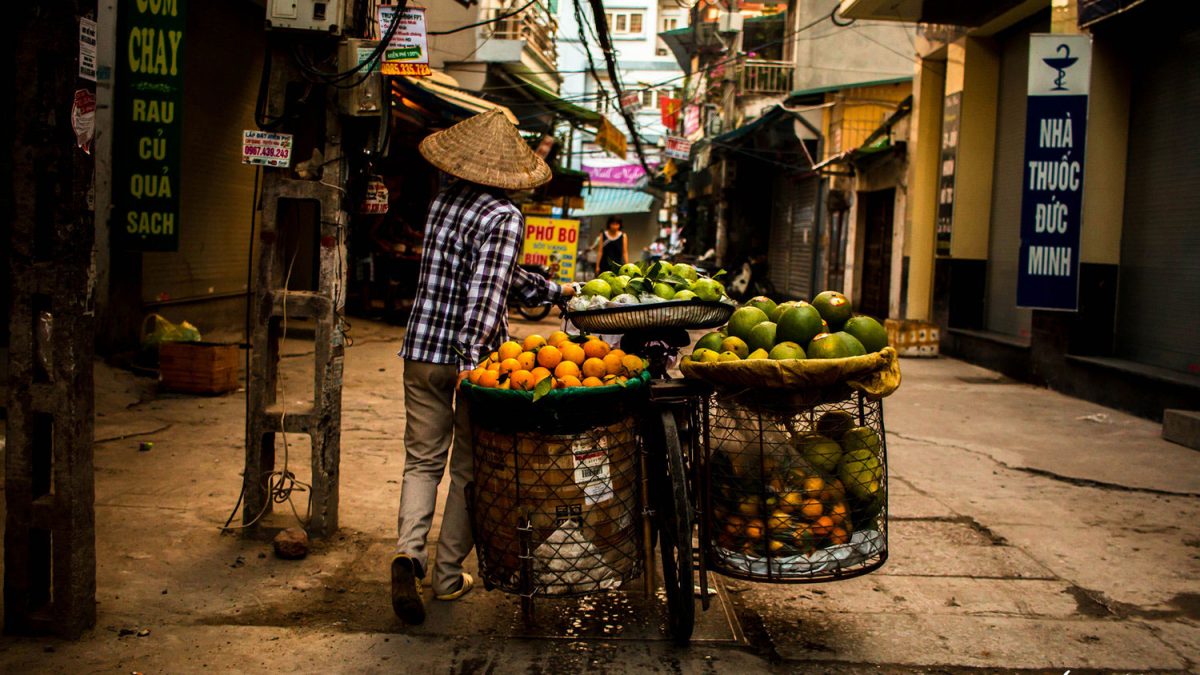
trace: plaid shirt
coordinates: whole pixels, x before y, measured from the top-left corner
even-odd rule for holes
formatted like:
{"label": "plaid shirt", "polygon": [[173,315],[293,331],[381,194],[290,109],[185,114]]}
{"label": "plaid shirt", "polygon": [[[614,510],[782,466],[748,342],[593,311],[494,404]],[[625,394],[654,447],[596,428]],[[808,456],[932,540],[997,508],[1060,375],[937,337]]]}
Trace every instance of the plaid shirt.
{"label": "plaid shirt", "polygon": [[506,298],[510,292],[524,302],[555,301],[561,296],[558,284],[516,266],[523,238],[524,217],[508,199],[477,185],[461,181],[440,192],[432,204],[427,222],[418,289],[400,354],[402,358],[441,364],[457,364],[460,370],[472,368],[508,337]]}

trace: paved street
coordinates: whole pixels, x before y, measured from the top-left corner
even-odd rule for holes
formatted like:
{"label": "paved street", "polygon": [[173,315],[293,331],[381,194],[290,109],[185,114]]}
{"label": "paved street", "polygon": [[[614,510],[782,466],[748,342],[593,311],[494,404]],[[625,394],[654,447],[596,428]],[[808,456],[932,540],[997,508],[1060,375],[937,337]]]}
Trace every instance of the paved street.
{"label": "paved street", "polygon": [[[840,583],[782,587],[723,580],[712,609],[700,618],[692,648],[674,648],[663,636],[661,602],[635,589],[570,601],[539,602],[537,625],[525,626],[514,598],[479,589],[457,604],[434,603],[426,625],[407,629],[392,616],[388,602],[386,566],[393,541],[403,459],[403,404],[398,328],[356,320],[346,360],[342,446],[341,531],[298,563],[274,559],[268,541],[223,534],[219,530],[238,497],[243,453],[243,395],[202,398],[156,393],[153,381],[104,365],[97,365],[96,483],[99,609],[97,627],[78,642],[6,637],[0,640],[0,668],[7,672],[188,672],[205,668],[230,671],[641,672],[956,672],[972,670],[1196,672],[1200,660],[1200,453],[1161,441],[1157,424],[1026,385],[951,359],[903,361],[904,386],[886,402],[892,519],[889,562],[876,574]],[[311,345],[292,340],[284,362],[286,402],[299,405],[313,381],[304,368]],[[289,436],[290,465],[300,478],[308,474],[306,439]],[[286,505],[271,520],[282,527],[294,522]],[[514,334],[533,332],[529,325],[513,323]],[[304,494],[297,494],[294,506],[304,514]],[[550,319],[535,330],[554,330]]]}

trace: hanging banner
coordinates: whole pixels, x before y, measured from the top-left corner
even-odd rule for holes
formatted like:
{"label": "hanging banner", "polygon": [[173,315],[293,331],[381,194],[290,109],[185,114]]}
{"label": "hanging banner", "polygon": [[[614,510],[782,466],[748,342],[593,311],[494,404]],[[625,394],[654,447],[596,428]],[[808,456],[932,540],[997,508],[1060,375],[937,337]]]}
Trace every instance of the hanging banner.
{"label": "hanging banner", "polygon": [[81,17],[79,31],[78,78],[97,82],[97,25],[96,21]]}
{"label": "hanging banner", "polygon": [[1074,311],[1078,309],[1080,230],[1082,222],[1083,176],[1090,76],[1091,43],[1088,35],[1034,34],[1030,39],[1026,132],[1022,190],[1020,251],[1018,265],[1017,302],[1018,307]]}
{"label": "hanging banner", "polygon": [[596,165],[584,161],[582,169],[588,174],[592,186],[638,187],[645,181],[646,173],[644,168],[639,164]]}
{"label": "hanging banner", "polygon": [[641,109],[642,105],[641,91],[626,91],[620,96],[619,103],[620,107],[623,111],[631,113],[636,112]]}
{"label": "hanging banner", "polygon": [[144,0],[121,0],[118,12],[119,21],[114,100],[113,176],[112,185],[114,209],[112,219],[113,245],[121,249],[141,251],[177,251],[179,246],[180,214],[181,148],[186,0],[167,0],[151,3]]}
{"label": "hanging banner", "polygon": [[659,98],[661,113],[661,122],[668,132],[676,132],[678,123],[679,112],[682,106],[682,98],[672,98],[663,96]]}
{"label": "hanging banner", "polygon": [[667,138],[664,153],[667,157],[686,160],[690,158],[692,142],[684,138],[669,136]]}
{"label": "hanging banner", "polygon": [[684,114],[684,134],[688,139],[698,140],[692,136],[698,136],[701,127],[700,118],[700,107],[696,105],[690,105],[686,107]]}
{"label": "hanging banner", "polygon": [[954,210],[955,178],[962,91],[948,94],[944,99],[940,159],[937,208],[936,213],[936,255],[949,256],[951,252],[952,230]]}
{"label": "hanging banner", "polygon": [[601,118],[599,127],[595,137],[595,144],[602,149],[607,151],[620,158],[625,159],[627,155],[627,140],[625,136],[622,132],[609,122],[607,118]]}
{"label": "hanging banner", "polygon": [[578,245],[579,221],[527,216],[521,263],[527,265],[541,265],[549,270],[550,278],[562,283],[569,283],[574,281]]}
{"label": "hanging banner", "polygon": [[[408,7],[399,17],[400,23],[384,51],[381,72],[389,76],[430,76],[432,73],[429,62],[425,16],[425,9]],[[378,26],[381,36],[385,35],[396,18],[396,6],[379,6],[378,11]]]}

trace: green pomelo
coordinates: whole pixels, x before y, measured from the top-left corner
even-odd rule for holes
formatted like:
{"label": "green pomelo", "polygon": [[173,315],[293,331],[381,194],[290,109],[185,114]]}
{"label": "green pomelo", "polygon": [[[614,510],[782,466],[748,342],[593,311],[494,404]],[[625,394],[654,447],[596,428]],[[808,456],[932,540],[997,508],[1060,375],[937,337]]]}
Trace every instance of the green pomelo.
{"label": "green pomelo", "polygon": [[735,353],[739,359],[743,359],[747,357],[750,350],[746,342],[740,338],[735,336],[731,336],[724,339],[721,344],[721,351]]}
{"label": "green pomelo", "polygon": [[888,345],[888,338],[886,329],[872,317],[862,315],[853,317],[847,321],[843,329],[847,333],[855,337],[863,346],[868,353],[878,352]]}
{"label": "green pomelo", "polygon": [[820,333],[811,340],[806,351],[809,359],[823,359],[844,358],[851,355],[847,344],[837,335],[830,333]]}
{"label": "green pomelo", "polygon": [[769,321],[777,308],[777,304],[772,300],[765,296],[757,296],[744,303],[743,306],[752,307],[756,307],[761,310],[767,315]]}
{"label": "green pomelo", "polygon": [[777,339],[781,341],[791,341],[803,345],[807,345],[813,337],[822,332],[821,316],[814,306],[805,303],[801,303],[784,311],[778,320]]}
{"label": "green pomelo", "polygon": [[597,278],[589,281],[583,286],[583,294],[589,296],[601,296],[607,298],[611,297],[612,289],[609,283],[601,279]]}
{"label": "green pomelo", "polygon": [[797,301],[786,301],[777,305],[775,310],[769,315],[769,320],[778,323],[784,312],[793,307],[799,306],[801,304],[808,304]]}
{"label": "green pomelo", "polygon": [[878,456],[881,450],[881,440],[877,432],[865,426],[857,426],[846,431],[841,440],[842,447],[848,452],[860,449],[866,449]]}
{"label": "green pomelo", "polygon": [[850,301],[842,294],[835,291],[824,291],[813,299],[812,304],[833,331],[839,330],[852,315],[852,307]]}
{"label": "green pomelo", "polygon": [[840,331],[834,334],[834,335],[843,342],[847,350],[849,356],[861,356],[867,353],[866,349],[860,341],[852,335],[844,331]]}
{"label": "green pomelo", "polygon": [[816,426],[817,433],[835,440],[840,440],[844,435],[848,431],[856,426],[856,421],[853,415],[845,411],[839,410],[825,412],[817,421]]}
{"label": "green pomelo", "polygon": [[720,351],[720,347],[723,340],[728,336],[720,331],[715,331],[707,334],[698,339],[696,343],[696,349],[708,349],[716,351]]}
{"label": "green pomelo", "polygon": [[758,324],[768,320],[766,313],[756,307],[742,307],[733,312],[729,320],[727,329],[729,334],[740,338],[744,340],[748,340],[751,330]]}
{"label": "green pomelo", "polygon": [[799,440],[799,450],[804,459],[815,468],[828,475],[836,474],[844,450],[837,442],[830,438],[817,434],[811,434],[803,437]]}
{"label": "green pomelo", "polygon": [[785,341],[777,344],[769,351],[768,358],[774,360],[801,359],[807,358],[804,350],[798,343]]}
{"label": "green pomelo", "polygon": [[775,345],[776,341],[777,328],[776,324],[769,321],[765,321],[758,324],[751,329],[749,339],[745,340],[752,351],[760,349],[768,351]]}
{"label": "green pomelo", "polygon": [[881,461],[868,449],[857,449],[844,454],[840,462],[838,472],[839,478],[850,493],[862,500],[869,500],[882,489],[883,467]]}

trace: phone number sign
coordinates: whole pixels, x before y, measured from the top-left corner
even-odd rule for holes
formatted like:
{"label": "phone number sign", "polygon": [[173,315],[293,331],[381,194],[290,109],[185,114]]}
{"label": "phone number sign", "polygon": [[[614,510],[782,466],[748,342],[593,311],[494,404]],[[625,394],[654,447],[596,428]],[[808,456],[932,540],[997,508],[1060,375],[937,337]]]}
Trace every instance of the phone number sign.
{"label": "phone number sign", "polygon": [[243,134],[242,151],[242,163],[247,164],[274,167],[290,167],[293,139],[291,134],[276,133],[253,130],[245,130]]}

